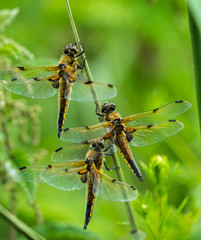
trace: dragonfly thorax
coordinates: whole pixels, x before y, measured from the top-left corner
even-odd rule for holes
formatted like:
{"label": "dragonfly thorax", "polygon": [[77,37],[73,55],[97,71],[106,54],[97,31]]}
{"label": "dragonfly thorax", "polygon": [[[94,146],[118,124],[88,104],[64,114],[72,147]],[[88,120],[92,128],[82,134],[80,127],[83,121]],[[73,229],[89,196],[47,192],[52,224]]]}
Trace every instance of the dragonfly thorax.
{"label": "dragonfly thorax", "polygon": [[124,131],[125,127],[124,126],[121,122],[122,122],[122,119],[120,118],[118,119],[116,119],[112,121],[114,125],[114,130],[117,134],[123,131]]}

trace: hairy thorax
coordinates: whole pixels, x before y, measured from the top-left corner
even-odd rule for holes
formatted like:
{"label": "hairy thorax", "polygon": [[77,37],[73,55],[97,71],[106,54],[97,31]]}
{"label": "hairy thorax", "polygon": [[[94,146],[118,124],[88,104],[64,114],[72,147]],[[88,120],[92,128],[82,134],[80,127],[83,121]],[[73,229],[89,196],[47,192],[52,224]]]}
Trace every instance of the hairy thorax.
{"label": "hairy thorax", "polygon": [[120,114],[116,112],[111,112],[113,113],[107,113],[106,116],[106,121],[112,121],[116,119],[122,119]]}

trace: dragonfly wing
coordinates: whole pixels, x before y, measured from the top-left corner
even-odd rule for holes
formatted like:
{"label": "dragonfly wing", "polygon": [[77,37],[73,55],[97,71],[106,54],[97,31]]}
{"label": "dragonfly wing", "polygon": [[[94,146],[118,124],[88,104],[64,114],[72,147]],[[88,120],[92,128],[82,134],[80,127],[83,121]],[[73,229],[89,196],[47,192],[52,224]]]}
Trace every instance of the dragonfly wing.
{"label": "dragonfly wing", "polygon": [[71,96],[71,100],[76,101],[81,101],[85,102],[94,101],[94,97],[91,90],[94,84],[94,86],[97,92],[99,99],[102,100],[109,99],[115,97],[117,92],[116,88],[113,85],[100,82],[96,82],[84,80],[77,79],[74,83],[73,88],[72,94]]}
{"label": "dragonfly wing", "polygon": [[27,97],[36,98],[45,98],[50,97],[57,93],[57,89],[55,88],[58,84],[59,78],[58,73],[57,75],[58,68],[57,66],[53,66],[51,67],[0,67],[0,79],[6,84],[6,88],[10,91]]}
{"label": "dragonfly wing", "polygon": [[137,198],[137,193],[134,187],[125,183],[121,182],[118,181],[104,174],[99,173],[101,177],[101,180],[97,186],[96,191],[96,196],[109,201],[117,201],[124,202],[131,201]]}
{"label": "dragonfly wing", "polygon": [[75,144],[71,144],[67,146],[59,148],[52,154],[51,158],[53,162],[72,162],[81,161],[85,160],[86,155],[89,149],[90,143],[90,142],[88,143],[82,143],[78,144],[78,143]]}
{"label": "dragonfly wing", "polygon": [[176,120],[169,120],[163,122],[150,124],[145,126],[133,127],[126,127],[126,133],[132,133],[133,137],[133,138],[130,142],[132,146],[142,147],[154,144],[163,140],[175,134],[183,129],[183,123],[180,122]]}
{"label": "dragonfly wing", "polygon": [[168,119],[172,119],[186,111],[191,107],[191,104],[189,102],[181,100],[182,101],[176,101],[161,107],[154,109],[154,110],[136,114],[134,115],[123,118],[122,123],[127,123],[128,126],[140,126],[147,125],[156,122],[160,122],[164,121]]}
{"label": "dragonfly wing", "polygon": [[95,125],[82,127],[72,128],[68,128],[64,129],[61,135],[61,139],[66,141],[73,142],[82,142],[84,141],[93,139],[98,138],[102,136],[110,129],[111,125],[109,122],[105,122],[107,123],[103,123]]}
{"label": "dragonfly wing", "polygon": [[83,161],[84,162],[74,163],[57,164],[47,165],[33,166],[27,167],[23,167],[18,170],[16,174],[17,179],[28,182],[44,182],[52,186],[61,190],[65,190],[67,191],[84,188],[84,184],[81,182],[79,173],[77,172],[83,171],[81,172],[87,171],[86,168],[86,163]]}

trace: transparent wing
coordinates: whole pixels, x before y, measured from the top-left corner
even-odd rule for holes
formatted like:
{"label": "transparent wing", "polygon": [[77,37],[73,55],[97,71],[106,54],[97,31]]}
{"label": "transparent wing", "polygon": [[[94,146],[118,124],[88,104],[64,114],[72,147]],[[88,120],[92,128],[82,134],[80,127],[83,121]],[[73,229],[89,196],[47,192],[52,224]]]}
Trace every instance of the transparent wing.
{"label": "transparent wing", "polygon": [[18,180],[29,182],[44,182],[52,186],[61,190],[65,190],[68,191],[78,189],[84,188],[84,184],[81,182],[79,173],[77,172],[86,172],[86,163],[83,161],[84,162],[74,163],[57,164],[51,165],[44,165],[25,167],[19,168],[21,169],[16,172],[16,176]]}
{"label": "transparent wing", "polygon": [[71,100],[76,101],[82,101],[86,102],[90,101],[94,101],[94,98],[92,94],[91,89],[92,85],[94,84],[95,87],[98,94],[99,99],[102,100],[109,99],[115,97],[117,92],[116,88],[113,85],[100,82],[95,82],[77,79],[76,80],[74,83],[71,98]]}
{"label": "transparent wing", "polygon": [[90,142],[86,142],[88,143],[81,143],[71,144],[67,146],[59,148],[60,149],[54,150],[56,151],[52,154],[51,158],[53,162],[72,162],[79,161],[76,159],[80,159],[78,160],[81,161],[85,160],[87,152],[88,152],[90,146]]}
{"label": "transparent wing", "polygon": [[191,106],[191,105],[189,102],[181,100],[182,101],[176,101],[172,103],[166,105],[155,109],[154,110],[136,114],[134,115],[123,118],[122,123],[127,123],[127,125],[134,126],[147,125],[156,122],[161,122],[165,120],[172,119],[177,116],[188,110]]}
{"label": "transparent wing", "polygon": [[53,86],[59,79],[59,77],[57,73],[59,67],[55,66],[50,66],[52,67],[0,67],[0,83],[1,81],[6,84],[6,88],[10,91],[27,97],[36,98],[45,98],[53,96],[58,91]]}
{"label": "transparent wing", "polygon": [[134,127],[126,127],[125,131],[133,134],[133,138],[130,142],[132,146],[142,147],[154,144],[163,140],[173,135],[182,130],[184,126],[183,125],[182,123],[176,120],[168,120],[170,121],[159,122],[161,123],[156,123],[144,126]]}
{"label": "transparent wing", "polygon": [[93,139],[98,138],[102,136],[108,131],[111,129],[112,125],[112,124],[108,122],[106,122],[99,124],[95,125],[82,127],[72,128],[68,128],[64,129],[61,135],[61,139],[66,141],[73,142],[82,142],[84,141]]}
{"label": "transparent wing", "polygon": [[118,181],[104,174],[98,173],[101,175],[101,179],[99,183],[98,182],[97,187],[98,188],[94,189],[94,194],[99,197],[106,200],[111,201],[117,201],[124,202],[131,201],[137,198],[137,193],[134,187],[125,183],[121,182]]}

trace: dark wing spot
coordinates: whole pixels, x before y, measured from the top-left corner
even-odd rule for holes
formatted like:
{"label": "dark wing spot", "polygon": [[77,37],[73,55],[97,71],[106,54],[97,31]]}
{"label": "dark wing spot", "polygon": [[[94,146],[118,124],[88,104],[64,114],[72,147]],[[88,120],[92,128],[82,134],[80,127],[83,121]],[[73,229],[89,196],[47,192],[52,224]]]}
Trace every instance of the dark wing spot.
{"label": "dark wing spot", "polygon": [[131,189],[136,190],[135,187],[131,186]]}
{"label": "dark wing spot", "polygon": [[24,167],[19,168],[19,170],[23,170],[27,168],[26,166]]}
{"label": "dark wing spot", "polygon": [[113,179],[112,182],[115,182],[116,180],[117,179]]}
{"label": "dark wing spot", "polygon": [[85,127],[88,131],[89,129],[89,127],[88,126],[84,126],[84,129]]}
{"label": "dark wing spot", "polygon": [[154,124],[151,124],[147,125],[147,128],[151,128],[153,125]]}
{"label": "dark wing spot", "polygon": [[183,103],[183,100],[177,100],[179,101],[175,101],[175,103]]}
{"label": "dark wing spot", "polygon": [[65,171],[68,172],[68,170],[69,169],[65,168]]}
{"label": "dark wing spot", "polygon": [[39,78],[37,77],[32,78],[36,81],[39,81]]}
{"label": "dark wing spot", "polygon": [[157,108],[153,110],[154,114],[159,108]]}
{"label": "dark wing spot", "polygon": [[86,140],[87,141],[85,141],[80,142],[84,144],[88,144],[90,143]]}
{"label": "dark wing spot", "polygon": [[52,165],[47,165],[49,166],[45,169],[49,169],[52,168]]}
{"label": "dark wing spot", "polygon": [[24,71],[26,69],[23,67],[18,67],[20,66],[16,67],[20,70]]}
{"label": "dark wing spot", "polygon": [[169,122],[176,122],[176,120],[169,120]]}
{"label": "dark wing spot", "polygon": [[54,151],[57,152],[61,150],[62,149],[64,148],[62,147],[59,148]]}
{"label": "dark wing spot", "polygon": [[15,78],[11,79],[11,81],[13,81],[17,80],[16,76]]}
{"label": "dark wing spot", "polygon": [[87,86],[87,84],[92,84],[94,82],[92,81],[86,81],[84,82]]}
{"label": "dark wing spot", "polygon": [[69,130],[69,128],[67,128],[63,130],[65,132]]}
{"label": "dark wing spot", "polygon": [[108,84],[108,87],[113,88],[114,86],[112,84]]}

